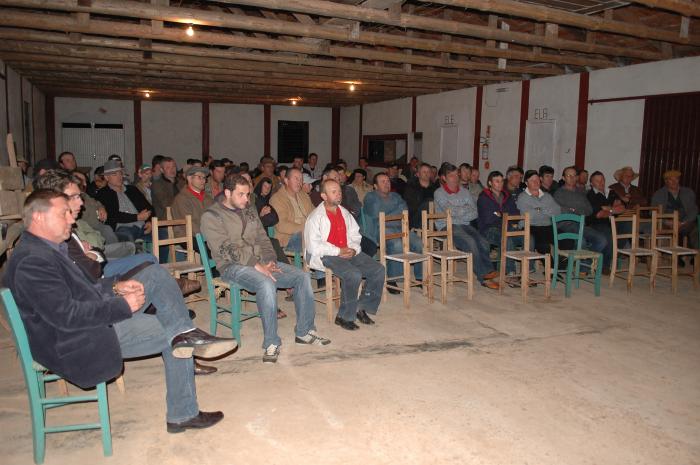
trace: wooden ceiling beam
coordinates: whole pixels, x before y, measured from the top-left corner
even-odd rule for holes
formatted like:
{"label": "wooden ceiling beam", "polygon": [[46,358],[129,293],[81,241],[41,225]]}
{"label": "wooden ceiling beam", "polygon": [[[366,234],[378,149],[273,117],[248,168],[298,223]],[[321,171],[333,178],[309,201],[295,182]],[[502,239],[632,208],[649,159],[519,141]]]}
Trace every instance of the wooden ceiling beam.
{"label": "wooden ceiling beam", "polygon": [[634,3],[641,4],[653,8],[657,8],[681,14],[690,17],[700,17],[700,4],[696,1],[674,0],[630,0]]}
{"label": "wooden ceiling beam", "polygon": [[[197,31],[194,37],[187,37],[184,32],[174,28],[164,28],[160,34],[154,34],[149,26],[140,24],[109,21],[91,20],[89,24],[83,26],[69,16],[49,15],[0,8],[0,25],[12,27],[20,27],[46,30],[72,32],[120,37],[126,36],[141,39],[165,40],[175,42],[185,42],[206,45],[222,45],[243,48],[257,48],[266,50],[363,59],[439,67],[453,69],[478,70],[511,73],[529,73],[537,75],[554,75],[561,74],[561,70],[551,67],[536,67],[512,66],[506,70],[498,70],[497,64],[460,60],[446,60],[420,55],[407,55],[403,53],[379,51],[373,48],[362,48],[332,45],[328,46],[309,44],[293,41],[232,36],[228,34],[216,32]],[[150,48],[155,51],[160,44],[152,43]]]}
{"label": "wooden ceiling beam", "polygon": [[511,0],[419,0],[456,7],[473,9],[478,11],[499,13],[533,20],[577,27],[592,31],[603,31],[611,33],[681,44],[700,45],[700,37],[683,37],[675,32],[617,20],[607,19],[603,17],[574,13],[565,10]]}
{"label": "wooden ceiling beam", "polygon": [[[173,63],[187,61],[204,66],[215,63],[221,67],[238,66],[242,63],[255,63],[256,68],[270,70],[295,69],[302,73],[309,66],[309,73],[339,73],[347,79],[356,79],[355,72],[360,78],[365,76],[386,77],[390,74],[392,79],[403,80],[423,79],[452,80],[456,81],[474,79],[497,82],[512,79],[510,75],[497,73],[482,74],[460,71],[438,71],[413,69],[409,72],[397,67],[385,66],[381,68],[374,66],[339,60],[306,59],[284,55],[245,53],[226,50],[154,43],[151,47],[154,58],[158,51],[162,59]],[[135,58],[142,62],[142,54],[133,52],[139,49],[138,41],[133,40],[83,35],[79,47],[68,40],[66,34],[0,27],[0,38],[15,40],[12,50],[40,53],[44,50],[29,42],[49,42],[54,44],[53,49],[75,54],[99,58],[101,53],[108,53],[112,56]],[[111,48],[102,52],[98,48]],[[5,44],[0,41],[0,49]]]}
{"label": "wooden ceiling beam", "polygon": [[[186,8],[157,6],[129,0],[90,0],[89,6],[83,6],[73,0],[3,0],[3,4],[31,8],[37,8],[62,11],[80,11],[145,19],[154,19],[177,23],[190,23],[305,37],[312,37],[337,41],[365,43],[371,45],[383,45],[409,48],[401,45],[394,45],[396,39],[393,34],[385,34],[362,31],[354,36],[347,28],[318,25],[312,25],[247,16],[243,17],[225,13]],[[644,52],[628,47],[613,47],[559,38],[553,39],[522,32],[495,30],[489,27],[462,22],[359,7],[318,0],[236,0],[228,3],[249,5],[272,9],[281,9],[390,25],[407,28],[528,45],[536,45],[557,50],[570,50],[580,52],[654,60]]]}

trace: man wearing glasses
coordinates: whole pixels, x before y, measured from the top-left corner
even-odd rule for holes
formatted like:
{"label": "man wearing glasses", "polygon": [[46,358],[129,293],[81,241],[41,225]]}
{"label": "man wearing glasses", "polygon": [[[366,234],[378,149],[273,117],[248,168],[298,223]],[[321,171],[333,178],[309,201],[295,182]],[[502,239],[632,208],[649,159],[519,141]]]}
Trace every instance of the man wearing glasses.
{"label": "man wearing glasses", "polygon": [[[186,172],[187,187],[181,190],[176,196],[172,205],[172,215],[174,219],[182,219],[189,215],[191,216],[192,224],[192,234],[195,235],[200,232],[200,225],[201,217],[205,210],[214,204],[214,199],[205,189],[209,173],[209,169],[204,167],[192,166]],[[184,235],[184,227],[177,227],[181,230],[175,230],[176,237]]]}

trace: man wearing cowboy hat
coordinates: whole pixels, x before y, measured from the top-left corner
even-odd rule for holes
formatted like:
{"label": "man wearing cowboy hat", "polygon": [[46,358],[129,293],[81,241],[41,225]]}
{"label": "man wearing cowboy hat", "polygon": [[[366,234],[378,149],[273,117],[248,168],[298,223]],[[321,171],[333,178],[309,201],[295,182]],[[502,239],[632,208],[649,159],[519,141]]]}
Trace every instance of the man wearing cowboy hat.
{"label": "man wearing cowboy hat", "polygon": [[679,222],[679,238],[682,242],[682,237],[688,237],[689,246],[692,248],[698,248],[698,236],[696,219],[698,215],[698,207],[696,201],[696,196],[693,190],[689,188],[680,186],[681,171],[671,169],[666,171],[663,175],[665,186],[658,190],[653,194],[651,204],[654,206],[662,205],[664,213],[672,213],[678,210]]}
{"label": "man wearing cowboy hat", "polygon": [[646,198],[640,189],[636,186],[631,184],[639,175],[632,167],[626,166],[615,171],[613,176],[617,182],[609,186],[609,190],[610,188],[622,202],[626,209],[631,209],[638,205],[643,206],[647,205],[647,201]]}

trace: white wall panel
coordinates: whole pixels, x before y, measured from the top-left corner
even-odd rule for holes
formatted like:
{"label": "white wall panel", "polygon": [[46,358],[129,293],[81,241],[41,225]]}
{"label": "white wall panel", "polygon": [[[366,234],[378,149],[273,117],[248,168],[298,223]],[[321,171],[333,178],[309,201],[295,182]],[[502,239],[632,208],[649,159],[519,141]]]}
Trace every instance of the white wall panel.
{"label": "white wall panel", "polygon": [[331,161],[332,117],[332,108],[285,106],[271,106],[271,156],[277,159],[277,145],[278,121],[282,120],[287,121],[309,121],[309,153],[314,152],[318,154],[319,158],[319,165],[324,166]]}
{"label": "white wall panel", "polygon": [[183,167],[188,158],[202,159],[202,104],[187,102],[167,102],[143,101],[141,107],[142,129],[142,148],[144,161],[148,161],[155,155],[159,154],[172,157],[177,161],[178,168]]}
{"label": "white wall panel", "polygon": [[412,109],[412,98],[404,98],[393,100],[368,104],[364,105],[362,114],[363,118],[362,129],[364,135],[397,134],[409,134],[411,131]]}
{"label": "white wall panel", "polygon": [[226,157],[238,164],[246,160],[253,169],[258,163],[264,151],[264,105],[226,104],[210,104],[209,114],[210,118],[210,154],[215,158],[222,158]]}
{"label": "white wall panel", "polygon": [[479,161],[483,171],[499,170],[503,172],[510,166],[517,162],[519,135],[521,88],[521,82],[514,83],[496,84],[484,87],[482,110],[481,137],[485,137],[489,126],[490,130],[489,159],[491,168],[487,170],[483,168],[485,162]]}

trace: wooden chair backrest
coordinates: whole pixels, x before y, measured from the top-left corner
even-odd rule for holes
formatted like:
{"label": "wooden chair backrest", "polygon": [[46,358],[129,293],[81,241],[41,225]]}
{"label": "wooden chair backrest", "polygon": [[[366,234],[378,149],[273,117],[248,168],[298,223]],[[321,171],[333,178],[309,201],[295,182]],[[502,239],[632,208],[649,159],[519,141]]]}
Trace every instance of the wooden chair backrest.
{"label": "wooden chair backrest", "polygon": [[[152,218],[152,231],[153,253],[159,260],[159,248],[162,246],[173,246],[177,244],[183,244],[187,252],[187,257],[186,261],[194,263],[196,259],[193,243],[192,226],[191,215],[186,215],[185,219],[167,220],[161,220],[156,217]],[[170,228],[179,226],[184,227],[185,235],[176,237],[170,237],[170,230],[167,239],[159,239],[158,232],[159,228],[166,227]],[[175,263],[174,251],[173,253],[171,263]]]}
{"label": "wooden chair backrest", "polygon": [[[530,250],[530,216],[527,212],[521,215],[511,215],[504,213],[502,217],[501,236],[501,253],[504,253],[507,249],[507,242],[509,237],[523,237],[523,241],[524,245],[523,250],[528,251]],[[511,229],[509,224],[522,222],[523,222],[523,229]]]}
{"label": "wooden chair backrest", "polygon": [[[671,240],[670,247],[677,247],[679,238],[679,218],[678,211],[674,211],[673,213],[661,214],[656,211],[652,211],[652,237],[651,247],[658,247],[658,240]],[[670,228],[665,225],[665,221],[671,221],[672,226]]]}
{"label": "wooden chair backrest", "polygon": [[[611,233],[613,250],[618,250],[618,240],[625,239],[630,239],[631,243],[631,248],[634,249],[638,248],[639,244],[639,234],[638,215],[636,214],[629,215],[611,216],[609,217],[611,228]],[[618,233],[618,225],[623,223],[631,223],[631,233]]]}
{"label": "wooden chair backrest", "polygon": [[637,220],[638,226],[641,230],[642,225],[648,223],[652,223],[652,213],[656,211],[658,215],[663,213],[663,208],[661,205],[655,206],[644,206],[636,205],[634,211],[637,216]]}
{"label": "wooden chair backrest", "polygon": [[[379,231],[380,235],[379,242],[380,261],[385,265],[386,243],[388,240],[401,239],[402,243],[402,253],[409,253],[409,228],[408,211],[404,209],[400,215],[387,215],[383,212],[379,212]],[[401,221],[401,231],[399,232],[387,234],[386,229],[386,223],[396,221]]]}
{"label": "wooden chair backrest", "polygon": [[[424,252],[429,252],[433,251],[434,238],[443,238],[446,240],[447,246],[445,250],[454,250],[452,233],[453,227],[451,214],[451,210],[448,209],[446,212],[440,213],[429,212],[424,210],[422,212],[422,222],[421,235],[423,243],[423,248]],[[444,220],[446,223],[446,230],[436,230],[434,225],[436,220]]]}

